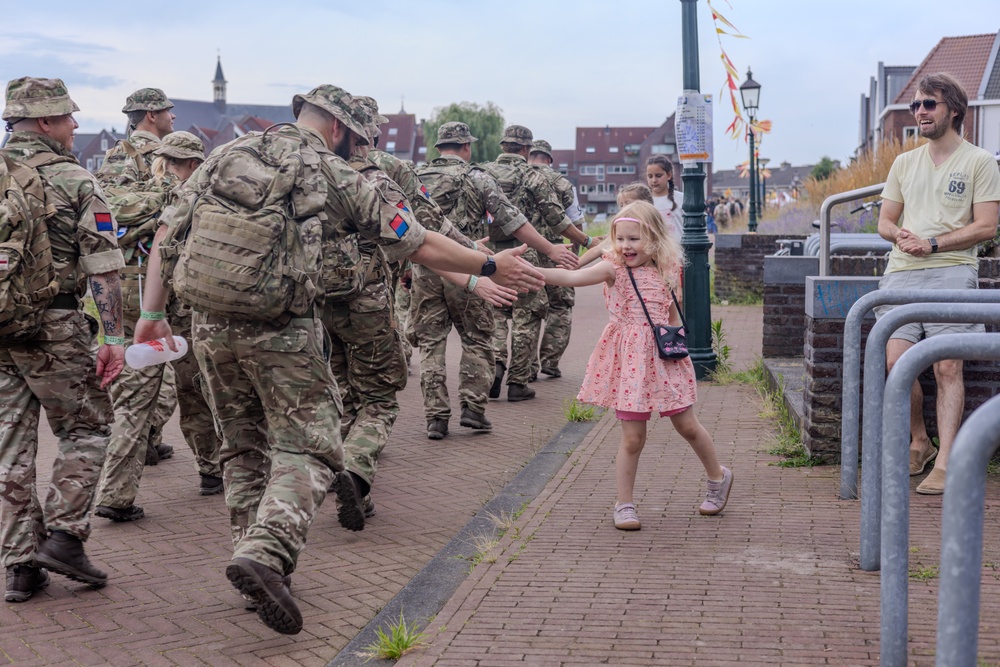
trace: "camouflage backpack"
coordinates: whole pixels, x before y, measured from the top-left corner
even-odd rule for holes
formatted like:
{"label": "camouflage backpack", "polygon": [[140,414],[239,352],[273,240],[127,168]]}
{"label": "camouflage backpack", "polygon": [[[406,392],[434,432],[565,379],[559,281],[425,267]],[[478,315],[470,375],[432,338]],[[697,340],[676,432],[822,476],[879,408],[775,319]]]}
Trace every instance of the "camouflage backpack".
{"label": "camouflage backpack", "polygon": [[431,163],[420,166],[417,171],[421,184],[443,213],[467,237],[475,239],[481,238],[486,232],[479,221],[471,221],[463,218],[467,213],[468,202],[470,197],[470,189],[475,190],[470,181],[471,173],[476,170],[483,171],[480,166],[457,163],[439,164]]}
{"label": "camouflage backpack", "polygon": [[33,337],[41,326],[45,310],[59,291],[60,284],[54,265],[46,222],[55,212],[53,205],[47,205],[42,180],[36,168],[61,162],[72,162],[74,158],[43,152],[22,160],[11,159],[7,154],[0,154],[0,185],[4,193],[0,201],[0,345],[17,344]]}
{"label": "camouflage backpack", "polygon": [[130,164],[134,163],[138,174],[138,180],[141,182],[150,180],[152,175],[145,156],[157,148],[159,144],[151,142],[139,150],[127,138],[117,142],[115,146],[108,150],[103,163],[95,176],[102,188],[106,190],[119,184],[119,180]]}
{"label": "camouflage backpack", "polygon": [[321,171],[322,158],[296,129],[296,134],[275,132],[276,128],[296,126],[285,123],[271,126],[262,133],[251,133],[237,140],[214,163],[208,188],[191,205],[190,226],[173,274],[173,285],[178,298],[196,310],[239,320],[271,322],[306,314],[323,291],[319,281],[322,256],[322,230],[319,216],[326,202],[327,182]]}
{"label": "camouflage backpack", "polygon": [[[510,202],[530,221],[534,215],[535,207],[526,187],[527,165],[523,163],[497,161],[484,165],[484,169],[493,176]],[[503,235],[498,225],[491,225],[489,227],[489,236],[491,241],[506,241],[513,237]]]}

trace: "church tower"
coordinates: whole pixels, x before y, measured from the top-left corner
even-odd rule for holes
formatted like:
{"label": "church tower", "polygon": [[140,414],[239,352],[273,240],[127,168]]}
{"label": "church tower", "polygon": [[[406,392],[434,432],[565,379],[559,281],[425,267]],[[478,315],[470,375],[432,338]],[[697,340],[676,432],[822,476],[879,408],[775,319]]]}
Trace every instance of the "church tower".
{"label": "church tower", "polygon": [[220,113],[225,114],[226,110],[226,81],[223,74],[221,66],[221,56],[218,56],[216,72],[213,82],[213,99],[216,107]]}

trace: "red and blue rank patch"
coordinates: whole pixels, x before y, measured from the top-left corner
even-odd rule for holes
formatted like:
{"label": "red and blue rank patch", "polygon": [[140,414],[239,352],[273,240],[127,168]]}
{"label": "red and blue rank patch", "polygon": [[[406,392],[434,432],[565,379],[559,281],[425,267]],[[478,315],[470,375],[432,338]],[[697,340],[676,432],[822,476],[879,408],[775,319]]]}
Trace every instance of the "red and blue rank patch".
{"label": "red and blue rank patch", "polygon": [[108,212],[95,212],[94,216],[98,233],[99,232],[114,232],[114,226],[111,214]]}
{"label": "red and blue rank patch", "polygon": [[403,201],[399,201],[396,205],[397,208],[405,212],[409,213],[410,209],[407,207]]}
{"label": "red and blue rank patch", "polygon": [[420,190],[423,195],[426,199],[430,199],[431,197],[428,191],[424,185],[420,185]]}
{"label": "red and blue rank patch", "polygon": [[396,234],[398,238],[402,238],[408,230],[408,224],[401,216],[397,214],[390,223],[390,226]]}

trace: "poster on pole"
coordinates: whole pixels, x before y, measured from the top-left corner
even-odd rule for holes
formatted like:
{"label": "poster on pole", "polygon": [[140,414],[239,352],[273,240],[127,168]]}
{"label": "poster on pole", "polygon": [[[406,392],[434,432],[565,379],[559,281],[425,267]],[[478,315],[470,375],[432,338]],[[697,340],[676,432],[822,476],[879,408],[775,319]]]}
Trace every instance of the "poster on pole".
{"label": "poster on pole", "polygon": [[675,133],[677,144],[678,158],[682,165],[691,166],[699,162],[713,162],[712,103],[712,96],[692,91],[686,91],[678,99],[678,104],[675,120]]}

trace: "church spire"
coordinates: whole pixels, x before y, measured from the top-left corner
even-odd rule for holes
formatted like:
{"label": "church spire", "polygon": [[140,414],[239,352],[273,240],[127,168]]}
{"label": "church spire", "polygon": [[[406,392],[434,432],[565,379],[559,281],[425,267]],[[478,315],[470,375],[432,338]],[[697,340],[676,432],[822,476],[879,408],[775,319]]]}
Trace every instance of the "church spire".
{"label": "church spire", "polygon": [[221,113],[225,113],[226,107],[226,86],[227,82],[224,77],[221,65],[221,54],[217,56],[217,66],[214,79],[212,82],[213,86],[213,101]]}

